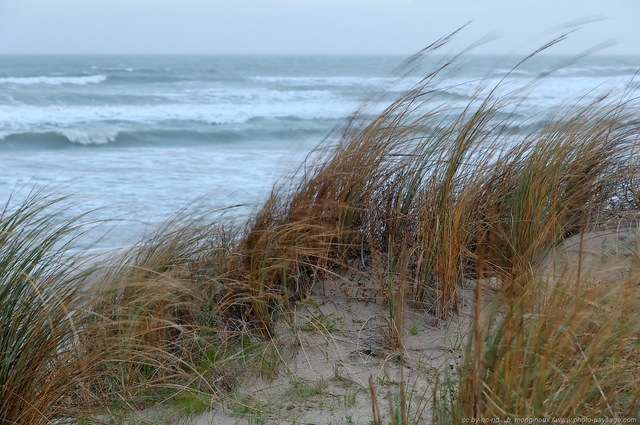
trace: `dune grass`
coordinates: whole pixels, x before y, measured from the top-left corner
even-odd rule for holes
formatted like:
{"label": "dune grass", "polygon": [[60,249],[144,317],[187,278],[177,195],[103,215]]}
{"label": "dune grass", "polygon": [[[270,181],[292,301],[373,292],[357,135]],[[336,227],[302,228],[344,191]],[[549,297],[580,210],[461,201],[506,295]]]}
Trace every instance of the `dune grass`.
{"label": "dune grass", "polygon": [[[635,276],[611,289],[584,285],[580,275],[568,275],[556,282],[540,281],[539,270],[561,241],[625,214],[637,214],[637,183],[638,104],[631,84],[623,94],[605,93],[591,103],[580,102],[557,111],[533,128],[517,111],[531,87],[513,88],[508,75],[495,86],[477,84],[466,102],[442,101],[442,89],[460,57],[452,57],[426,73],[423,80],[379,113],[365,105],[315,151],[288,182],[275,186],[270,197],[242,229],[229,232],[217,223],[178,217],[129,250],[83,268],[70,253],[74,235],[82,229],[81,218],[62,220],[63,199],[35,193],[19,205],[8,205],[0,216],[0,310],[3,324],[0,355],[0,420],[8,424],[41,424],[171,403],[206,408],[235,386],[250,358],[263,359],[278,320],[291,314],[291,302],[310,296],[315,284],[328,277],[355,272],[373,282],[388,305],[391,349],[402,352],[402,309],[416,308],[442,319],[460,311],[458,285],[468,279],[495,279],[503,288],[492,318],[480,313],[482,291],[478,288],[476,317],[463,374],[458,382],[448,381],[446,403],[434,396],[436,418],[442,423],[457,423],[464,417],[638,415],[638,307],[634,302]],[[411,416],[401,390],[398,423],[409,423]],[[405,64],[415,70],[421,56],[416,55]],[[446,37],[420,54],[442,47]],[[421,417],[425,402],[414,400]]]}
{"label": "dune grass", "polygon": [[[342,270],[358,261],[365,269],[374,264],[403,260],[392,269],[406,269],[412,304],[433,309],[439,317],[458,311],[456,285],[465,274],[472,272],[476,248],[485,245],[484,256],[494,273],[512,277],[535,268],[554,246],[568,235],[580,232],[602,216],[613,195],[619,196],[629,189],[623,185],[637,139],[634,99],[628,94],[623,99],[607,94],[586,105],[575,105],[546,118],[540,128],[525,134],[515,125],[519,116],[514,111],[530,86],[502,93],[503,80],[494,87],[479,86],[466,104],[449,104],[440,102],[438,84],[454,60],[445,62],[373,119],[366,108],[356,113],[335,140],[330,138],[300,170],[292,185],[276,187],[271,198],[256,217],[242,243],[247,264],[255,270],[252,274],[259,288],[253,295],[265,294],[271,288],[284,288],[292,296],[304,296],[318,275],[328,270]],[[264,312],[257,312],[265,323]]]}
{"label": "dune grass", "polygon": [[86,320],[79,292],[79,284],[86,275],[79,271],[79,260],[67,255],[75,236],[82,231],[81,217],[65,220],[59,220],[68,205],[67,199],[34,191],[21,203],[9,201],[0,214],[0,312],[2,325],[0,331],[0,422],[10,424],[45,424],[92,405],[90,389],[84,386],[85,378],[93,374],[94,355],[87,355],[81,344],[85,337],[84,328]]}
{"label": "dune grass", "polygon": [[233,308],[225,300],[230,290],[226,285],[225,276],[231,236],[219,226],[203,226],[199,220],[185,217],[173,218],[151,236],[103,265],[92,275],[92,289],[98,295],[91,299],[88,311],[92,336],[90,344],[109,347],[110,356],[100,363],[106,378],[99,384],[108,400],[125,400],[128,407],[143,408],[167,402],[178,403],[191,393],[197,400],[205,399],[212,400],[217,395],[230,390],[235,377],[229,368],[235,354],[230,347],[232,340],[242,337],[246,332],[232,321],[241,319],[226,313],[224,308]]}
{"label": "dune grass", "polygon": [[505,307],[496,310],[502,317],[493,317],[476,326],[487,327],[475,334],[472,346],[481,357],[468,356],[467,365],[460,375],[459,416],[470,418],[637,418],[639,414],[640,347],[638,339],[640,324],[636,277],[615,282],[608,285],[589,283],[567,275],[550,285],[544,281],[530,281],[519,295]]}

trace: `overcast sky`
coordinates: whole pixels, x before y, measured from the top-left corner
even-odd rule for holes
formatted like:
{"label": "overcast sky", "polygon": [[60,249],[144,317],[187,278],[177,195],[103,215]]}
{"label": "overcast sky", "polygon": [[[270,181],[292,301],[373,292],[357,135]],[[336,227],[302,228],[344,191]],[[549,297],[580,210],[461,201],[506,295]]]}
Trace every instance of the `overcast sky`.
{"label": "overcast sky", "polygon": [[526,53],[568,27],[581,29],[551,52],[575,54],[609,40],[618,43],[602,52],[610,54],[640,54],[640,0],[313,0],[0,0],[0,53],[127,53],[336,54],[410,54],[470,20],[474,21],[458,39],[458,43],[470,43],[490,34],[501,38],[479,49],[477,53]]}

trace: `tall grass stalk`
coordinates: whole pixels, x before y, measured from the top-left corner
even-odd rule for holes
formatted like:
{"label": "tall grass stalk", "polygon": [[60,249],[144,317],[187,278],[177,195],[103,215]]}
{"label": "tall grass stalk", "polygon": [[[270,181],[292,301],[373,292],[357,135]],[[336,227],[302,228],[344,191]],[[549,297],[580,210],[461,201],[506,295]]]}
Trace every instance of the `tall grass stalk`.
{"label": "tall grass stalk", "polygon": [[245,330],[231,327],[231,322],[240,318],[230,318],[225,310],[228,306],[224,301],[229,291],[225,281],[229,251],[235,237],[217,226],[202,226],[200,220],[176,217],[168,222],[155,233],[105,264],[95,273],[93,290],[98,294],[91,301],[89,330],[93,333],[89,345],[110,347],[111,355],[100,363],[108,379],[99,384],[111,399],[123,398],[141,406],[149,405],[145,400],[158,399],[154,394],[165,394],[161,399],[173,397],[183,391],[209,394],[210,398],[227,390],[234,377],[223,370],[222,366],[227,359],[223,354],[230,339],[243,334]]}
{"label": "tall grass stalk", "polygon": [[[323,273],[359,263],[361,268],[370,269],[405,251],[411,259],[403,265],[409,273],[412,305],[432,310],[440,317],[459,310],[457,286],[463,276],[473,274],[476,247],[486,244],[486,268],[511,287],[521,272],[533,272],[554,245],[592,223],[616,195],[624,193],[623,165],[631,160],[639,135],[634,119],[638,104],[631,89],[620,97],[609,92],[590,103],[580,102],[545,118],[532,130],[526,132],[527,121],[517,112],[532,86],[513,88],[508,71],[498,84],[479,83],[466,103],[442,100],[442,88],[458,57],[452,57],[427,73],[422,81],[379,113],[365,106],[350,119],[336,138],[329,138],[300,169],[292,184],[277,186],[269,200],[248,227],[242,247],[256,296],[282,291],[291,296],[302,296]],[[261,309],[257,315],[263,319],[268,317]],[[413,67],[420,61],[418,56],[411,61]]]}
{"label": "tall grass stalk", "polygon": [[81,261],[68,254],[76,236],[84,230],[80,217],[61,219],[69,204],[67,199],[35,191],[21,202],[7,202],[0,215],[0,422],[10,424],[46,424],[63,419],[72,412],[82,410],[94,402],[91,390],[85,384],[94,373],[97,357],[79,347],[85,336],[85,318],[81,298],[77,293],[85,275],[77,269]]}
{"label": "tall grass stalk", "polygon": [[608,284],[579,283],[574,274],[551,284],[536,279],[522,284],[526,289],[505,307],[498,308],[488,323],[488,332],[480,342],[474,334],[472,346],[481,348],[469,353],[465,368],[461,373],[458,406],[459,417],[476,418],[630,418],[639,415],[638,405],[640,370],[640,348],[638,338],[640,334],[640,308],[636,295],[637,283],[634,278]]}

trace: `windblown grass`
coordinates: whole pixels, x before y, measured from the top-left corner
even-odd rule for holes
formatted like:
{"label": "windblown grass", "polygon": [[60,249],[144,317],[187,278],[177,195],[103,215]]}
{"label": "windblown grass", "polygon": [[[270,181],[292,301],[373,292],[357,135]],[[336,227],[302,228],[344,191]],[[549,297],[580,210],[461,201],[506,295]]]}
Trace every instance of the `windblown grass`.
{"label": "windblown grass", "polygon": [[0,422],[8,424],[47,424],[92,404],[91,390],[84,386],[86,379],[93,374],[96,357],[86,354],[79,344],[84,338],[85,315],[78,291],[85,274],[78,271],[79,260],[67,255],[75,237],[82,229],[79,217],[67,220],[59,219],[68,204],[65,198],[34,192],[21,203],[8,202],[0,214],[0,362]]}
{"label": "windblown grass", "polygon": [[224,284],[226,264],[231,236],[219,227],[204,227],[198,221],[177,217],[159,229],[156,233],[104,265],[94,276],[94,289],[98,295],[92,300],[90,313],[92,337],[91,341],[99,346],[110,347],[111,355],[102,365],[109,379],[100,383],[108,397],[124,399],[131,405],[142,407],[172,399],[184,391],[205,394],[210,398],[229,389],[228,375],[222,368],[224,358],[220,355],[231,338],[242,334],[241,330],[229,328],[230,317],[225,314],[225,295],[228,291]]}
{"label": "windblown grass", "polygon": [[604,98],[584,107],[572,108],[558,119],[550,120],[540,131],[530,135],[496,161],[494,171],[483,184],[481,193],[487,230],[485,237],[487,261],[511,279],[527,271],[533,272],[552,247],[568,236],[598,224],[611,198],[623,192],[622,183],[625,177],[623,170],[625,163],[637,160],[631,155],[638,139],[637,128],[629,124],[635,110],[626,111],[622,104],[605,102]]}
{"label": "windblown grass", "polygon": [[[637,213],[638,102],[633,84],[622,94],[605,93],[594,101],[567,106],[533,126],[518,111],[531,86],[513,87],[508,73],[493,87],[482,81],[473,87],[466,103],[442,98],[459,56],[443,60],[413,88],[379,112],[366,104],[320,146],[286,184],[279,184],[243,230],[232,232],[200,220],[176,219],[128,251],[80,272],[69,250],[80,219],[60,220],[61,199],[34,194],[17,207],[5,208],[0,217],[0,311],[3,327],[0,340],[0,421],[16,424],[40,424],[82,416],[81,410],[120,404],[135,409],[187,398],[199,406],[233,388],[248,358],[265,358],[279,317],[290,315],[290,301],[307,297],[316,283],[329,276],[354,272],[371,280],[389,309],[389,343],[403,361],[402,320],[405,308],[419,308],[440,318],[459,311],[458,285],[465,279],[491,277],[502,285],[503,303],[493,321],[484,322],[478,309],[466,370],[454,396],[453,384],[448,386],[447,423],[470,417],[610,415],[637,415],[638,387],[638,308],[632,295],[638,283],[631,280],[610,291],[581,285],[580,277],[548,285],[538,279],[538,269],[561,241],[621,214]],[[411,59],[404,66],[417,71],[422,56],[446,44],[447,36]],[[405,424],[411,416],[402,389],[398,420]],[[425,404],[415,400],[421,417]]]}
{"label": "windblown grass", "polygon": [[[365,107],[349,120],[337,139],[330,138],[300,170],[293,184],[277,187],[269,201],[257,215],[241,244],[255,289],[252,295],[259,297],[274,290],[294,296],[305,296],[319,275],[330,270],[343,270],[357,262],[364,270],[402,259],[390,269],[405,269],[413,305],[433,310],[439,317],[458,310],[456,287],[462,277],[473,273],[476,249],[483,246],[486,265],[510,286],[521,272],[533,272],[552,247],[568,235],[584,230],[600,217],[613,196],[625,193],[626,165],[632,158],[639,134],[635,120],[638,105],[632,90],[621,97],[609,93],[588,104],[577,104],[543,119],[542,125],[528,132],[517,124],[524,119],[517,113],[521,100],[532,87],[512,88],[507,75],[494,88],[481,83],[466,104],[442,102],[440,88],[457,58],[452,58],[432,71],[417,85],[376,116]],[[259,320],[268,323],[266,311],[256,310]]]}
{"label": "windblown grass", "polygon": [[474,333],[466,365],[460,375],[459,399],[455,403],[454,423],[459,423],[462,418],[609,418],[637,418],[639,414],[640,381],[640,307],[636,294],[638,287],[637,276],[607,284],[593,284],[568,274],[554,283],[538,280],[527,282],[523,291],[506,305],[495,309],[495,315],[486,319],[476,318],[475,326],[481,330]]}

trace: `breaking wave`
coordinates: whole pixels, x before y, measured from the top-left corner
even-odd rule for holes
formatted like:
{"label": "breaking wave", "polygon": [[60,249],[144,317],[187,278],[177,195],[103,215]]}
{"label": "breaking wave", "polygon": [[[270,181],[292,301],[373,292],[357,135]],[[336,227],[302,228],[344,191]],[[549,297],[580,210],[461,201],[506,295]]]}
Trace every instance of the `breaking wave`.
{"label": "breaking wave", "polygon": [[46,76],[24,77],[6,77],[0,78],[0,84],[27,85],[62,85],[66,84],[73,85],[78,85],[99,84],[107,80],[107,76],[100,74],[96,75],[80,76]]}

